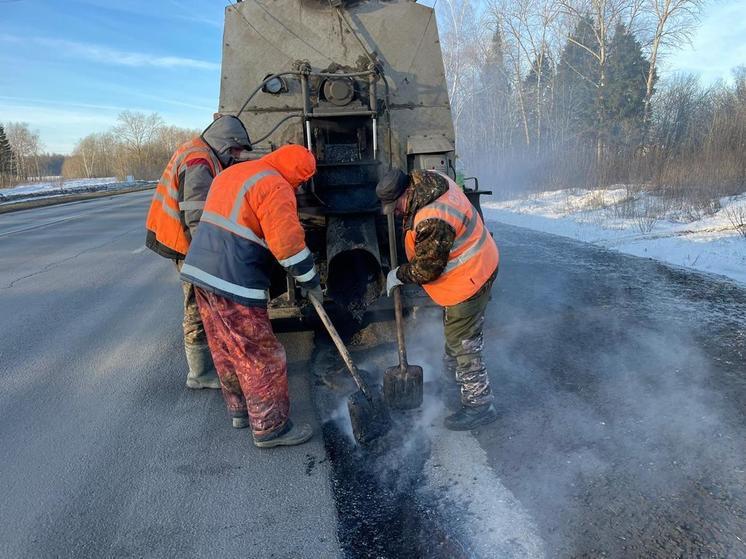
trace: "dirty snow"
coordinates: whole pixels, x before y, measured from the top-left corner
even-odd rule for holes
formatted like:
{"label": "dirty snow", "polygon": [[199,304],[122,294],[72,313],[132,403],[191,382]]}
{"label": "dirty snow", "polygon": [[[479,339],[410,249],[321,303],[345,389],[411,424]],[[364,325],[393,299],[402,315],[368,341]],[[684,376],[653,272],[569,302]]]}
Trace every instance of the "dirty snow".
{"label": "dirty snow", "polygon": [[2,189],[1,193],[5,195],[28,194],[43,192],[49,191],[50,195],[54,191],[63,189],[68,190],[72,190],[113,183],[117,182],[116,177],[93,178],[87,179],[71,179],[63,180],[58,177],[45,177],[46,181],[27,183],[10,188]]}
{"label": "dirty snow", "polygon": [[575,189],[533,194],[525,198],[503,201],[485,201],[482,205],[486,221],[492,220],[572,238],[636,256],[652,258],[674,265],[720,275],[746,284],[746,239],[736,230],[728,213],[740,212],[746,217],[746,193],[733,197],[720,199],[720,208],[713,212],[694,211],[688,208],[677,207],[661,197],[621,187],[607,190],[589,190]]}
{"label": "dirty snow", "polygon": [[48,180],[20,185],[12,188],[0,189],[0,206],[10,206],[17,203],[32,200],[51,198],[57,198],[64,201],[67,196],[91,192],[112,191],[126,191],[127,189],[148,188],[154,185],[156,181],[149,181],[139,180],[127,182],[118,181],[115,177],[111,177],[84,179],[75,179],[62,181],[59,177],[44,177]]}

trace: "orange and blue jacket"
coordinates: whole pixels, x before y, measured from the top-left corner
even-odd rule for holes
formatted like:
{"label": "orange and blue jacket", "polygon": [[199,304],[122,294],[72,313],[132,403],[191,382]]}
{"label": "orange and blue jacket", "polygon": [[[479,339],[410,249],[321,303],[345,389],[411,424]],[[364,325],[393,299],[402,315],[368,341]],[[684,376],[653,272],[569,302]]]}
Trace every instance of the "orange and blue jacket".
{"label": "orange and blue jacket", "polygon": [[297,213],[296,190],[316,172],[315,158],[306,148],[296,145],[286,145],[258,160],[233,165],[219,174],[212,183],[200,222],[181,271],[182,279],[195,285],[247,306],[267,306],[273,261],[277,260],[302,288],[311,288],[319,285],[320,281],[311,253],[305,244],[305,235]]}

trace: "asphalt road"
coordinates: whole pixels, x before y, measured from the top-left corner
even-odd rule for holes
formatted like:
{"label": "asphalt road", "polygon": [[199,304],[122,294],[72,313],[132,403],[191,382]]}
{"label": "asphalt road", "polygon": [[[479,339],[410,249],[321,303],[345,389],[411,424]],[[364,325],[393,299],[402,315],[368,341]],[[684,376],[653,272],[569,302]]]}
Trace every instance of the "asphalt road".
{"label": "asphalt road", "polygon": [[[322,425],[325,437],[300,448],[258,453],[246,439],[247,433],[231,430],[218,393],[194,393],[182,388],[185,366],[179,339],[179,287],[169,263],[141,248],[147,192],[0,216],[0,379],[0,468],[5,489],[0,504],[0,556],[155,556],[350,557],[746,557],[746,289],[740,285],[556,237],[494,223],[490,225],[502,252],[501,270],[486,317],[486,356],[500,414],[499,422],[466,434],[443,430],[444,405],[436,389],[442,336],[438,313],[422,309],[407,319],[410,361],[424,366],[428,380],[424,407],[416,412],[394,415],[395,429],[375,447],[363,450],[351,444],[343,397],[349,385],[331,345],[322,335],[286,334],[280,337],[290,352],[294,415]],[[392,324],[372,323],[352,340],[354,358],[364,368],[377,374],[396,362]]]}
{"label": "asphalt road", "polygon": [[[219,391],[190,391],[184,387],[186,367],[180,340],[180,289],[173,266],[144,248],[144,219],[151,193],[146,192],[0,215],[0,474],[3,488],[0,500],[0,557],[333,557],[337,554],[336,517],[320,435],[303,447],[260,452],[250,444],[248,431],[232,430]],[[289,346],[294,417],[317,424],[310,404],[307,368],[299,366],[294,348],[306,354],[310,339],[299,335]]]}
{"label": "asphalt road", "polygon": [[493,429],[482,429],[477,437],[498,477],[510,489],[536,523],[550,557],[746,557],[746,291],[745,287],[721,278],[667,267],[653,260],[631,257],[557,237],[493,223],[491,228],[502,249],[503,265],[487,320],[487,355],[503,418]]}

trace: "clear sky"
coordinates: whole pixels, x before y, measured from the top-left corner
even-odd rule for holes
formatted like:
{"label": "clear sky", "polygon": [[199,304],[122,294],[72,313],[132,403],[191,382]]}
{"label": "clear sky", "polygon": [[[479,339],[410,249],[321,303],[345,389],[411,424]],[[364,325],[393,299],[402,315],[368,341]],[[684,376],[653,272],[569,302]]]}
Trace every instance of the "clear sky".
{"label": "clear sky", "polygon": [[[40,131],[46,150],[66,153],[86,134],[107,129],[115,122],[117,114],[124,109],[160,113],[168,123],[191,128],[204,128],[217,106],[223,15],[228,0],[0,0],[0,121],[21,121]],[[731,68],[746,63],[746,0],[720,0],[709,7],[692,46],[671,55],[663,69],[698,73],[708,82],[729,77]]]}

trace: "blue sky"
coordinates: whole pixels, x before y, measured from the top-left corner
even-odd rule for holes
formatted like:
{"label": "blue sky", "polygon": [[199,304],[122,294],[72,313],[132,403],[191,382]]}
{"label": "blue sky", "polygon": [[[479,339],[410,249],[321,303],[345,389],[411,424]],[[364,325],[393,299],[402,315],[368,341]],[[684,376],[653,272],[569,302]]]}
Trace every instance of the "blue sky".
{"label": "blue sky", "polygon": [[[201,128],[210,121],[218,100],[223,11],[229,0],[0,0],[0,121],[22,121],[39,131],[46,150],[66,153],[86,134],[107,129],[115,122],[117,114],[125,109],[160,113],[168,123],[186,127]],[[662,72],[679,71],[698,73],[708,82],[729,77],[731,68],[746,63],[746,0],[720,0],[710,6],[692,45],[670,55]]]}

